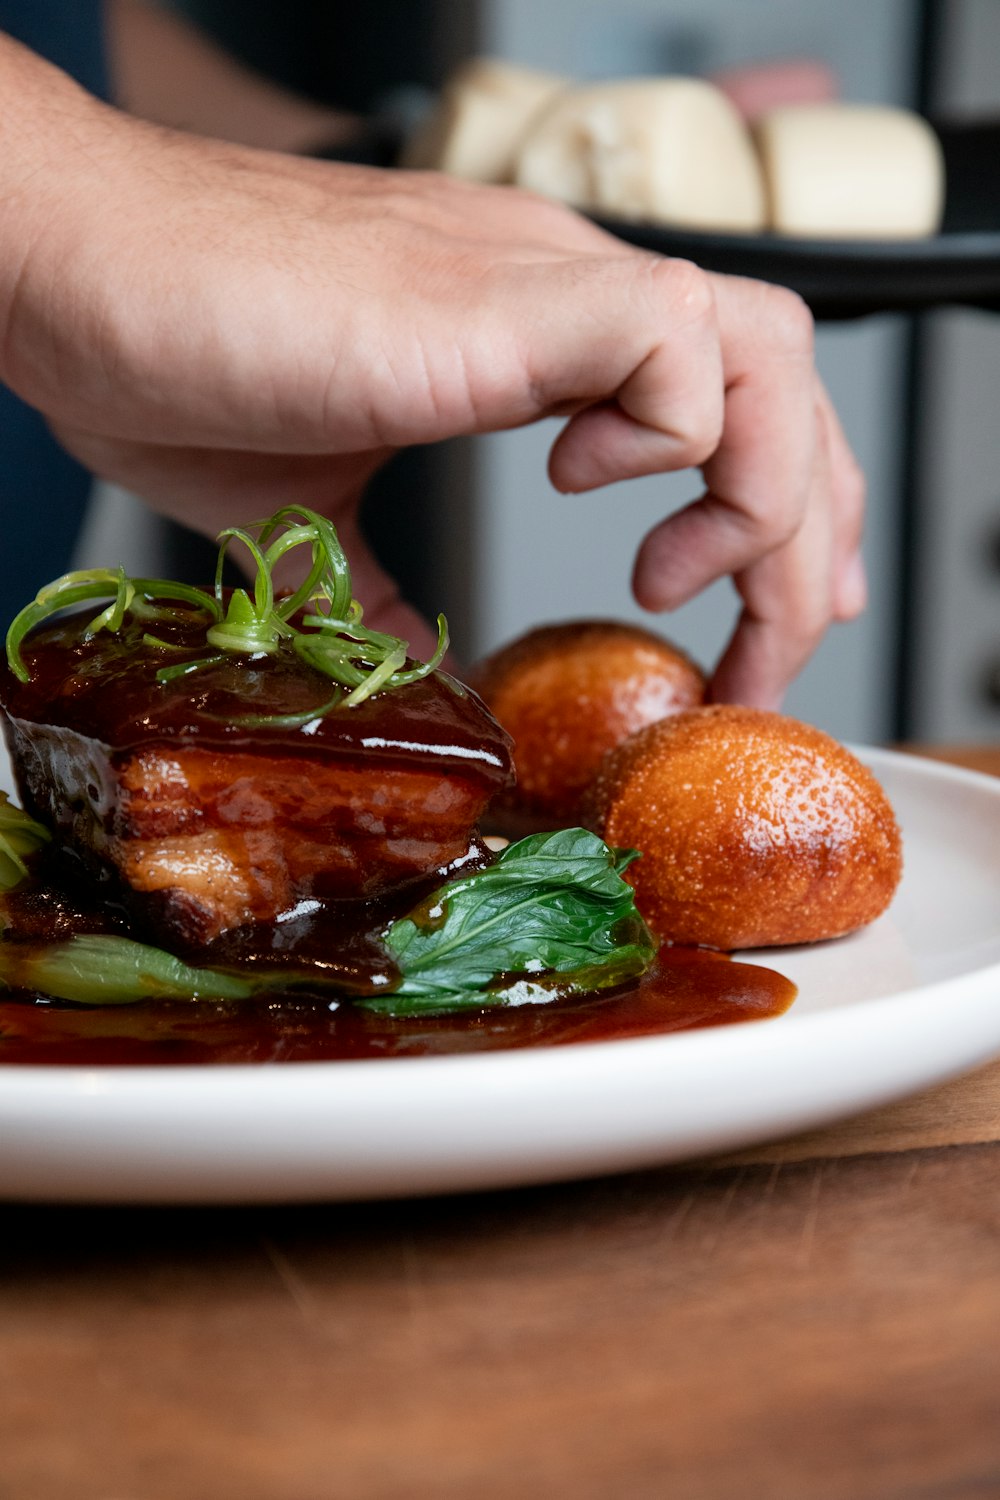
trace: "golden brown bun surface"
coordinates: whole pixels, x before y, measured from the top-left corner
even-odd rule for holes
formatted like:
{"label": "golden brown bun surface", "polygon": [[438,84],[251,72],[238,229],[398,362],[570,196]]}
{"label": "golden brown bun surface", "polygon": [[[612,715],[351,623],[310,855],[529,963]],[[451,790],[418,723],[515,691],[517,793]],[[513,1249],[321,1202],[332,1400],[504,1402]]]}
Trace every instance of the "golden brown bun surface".
{"label": "golden brown bun surface", "polygon": [[513,739],[517,783],[506,804],[546,828],[579,821],[582,814],[581,800],[607,752],[642,726],[704,701],[705,676],[686,655],[654,633],[623,623],[589,620],[535,628],[490,656],[471,674],[471,683]]}
{"label": "golden brown bun surface", "polygon": [[590,823],[610,844],[638,848],[643,854],[627,871],[644,918],[662,941],[731,950],[813,942],[842,935],[870,923],[888,906],[902,873],[901,838],[891,806],[875,778],[849,751],[823,732],[780,714],[730,705],[695,709],[640,730],[607,757],[591,794]]}

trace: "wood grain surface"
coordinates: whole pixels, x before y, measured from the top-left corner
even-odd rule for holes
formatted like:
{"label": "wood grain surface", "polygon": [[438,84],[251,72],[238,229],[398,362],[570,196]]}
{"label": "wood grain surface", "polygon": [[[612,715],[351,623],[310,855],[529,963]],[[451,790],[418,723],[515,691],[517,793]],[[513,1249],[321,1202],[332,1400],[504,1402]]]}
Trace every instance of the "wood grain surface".
{"label": "wood grain surface", "polygon": [[[377,1205],[240,1210],[140,1210],[5,1206],[0,1217],[0,1500],[562,1500],[984,1500],[1000,1491],[1000,1062],[974,1074],[833,1128],[713,1162],[548,1188]],[[981,752],[978,768],[1000,771],[1000,752]]]}

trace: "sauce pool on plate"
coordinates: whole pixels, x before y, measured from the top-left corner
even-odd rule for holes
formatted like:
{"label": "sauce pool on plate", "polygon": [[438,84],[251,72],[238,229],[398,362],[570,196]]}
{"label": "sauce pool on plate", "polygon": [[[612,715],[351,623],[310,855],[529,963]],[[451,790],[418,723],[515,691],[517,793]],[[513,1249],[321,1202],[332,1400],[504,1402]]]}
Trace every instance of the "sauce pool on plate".
{"label": "sauce pool on plate", "polygon": [[457,1054],[617,1040],[768,1018],[787,1011],[797,992],[793,983],[772,969],[735,961],[711,951],[666,947],[639,983],[608,994],[436,1017],[387,1018],[346,1002],[279,996],[240,1003],[175,1002],[89,1008],[40,1002],[28,998],[0,997],[0,1064],[68,1065],[85,1066],[315,1062]]}

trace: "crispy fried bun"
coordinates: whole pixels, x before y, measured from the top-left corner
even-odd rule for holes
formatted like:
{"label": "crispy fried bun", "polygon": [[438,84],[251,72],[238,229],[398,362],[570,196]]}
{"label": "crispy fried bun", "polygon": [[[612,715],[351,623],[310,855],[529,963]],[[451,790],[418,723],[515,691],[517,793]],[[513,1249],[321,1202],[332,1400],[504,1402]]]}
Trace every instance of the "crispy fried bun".
{"label": "crispy fried bun", "polygon": [[591,620],[535,628],[486,659],[471,676],[472,684],[513,739],[517,784],[505,798],[502,806],[520,815],[526,825],[554,827],[580,821],[582,799],[606,752],[641,727],[704,701],[705,676],[686,655],[654,633],[629,624]]}
{"label": "crispy fried bun", "polygon": [[627,871],[642,914],[661,940],[725,950],[815,942],[846,934],[871,922],[888,907],[903,869],[900,832],[886,796],[870,771],[839,743],[817,729],[777,713],[730,705],[694,709],[639,730],[606,758],[589,797],[589,822],[610,844],[638,848],[643,856]]}

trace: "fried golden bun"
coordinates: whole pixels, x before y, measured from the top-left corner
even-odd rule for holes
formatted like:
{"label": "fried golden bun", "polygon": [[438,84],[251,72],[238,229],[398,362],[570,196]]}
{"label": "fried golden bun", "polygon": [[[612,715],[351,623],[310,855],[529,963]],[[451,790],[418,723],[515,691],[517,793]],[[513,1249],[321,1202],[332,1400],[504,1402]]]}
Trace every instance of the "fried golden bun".
{"label": "fried golden bun", "polygon": [[580,820],[581,799],[607,751],[643,726],[705,700],[705,676],[684,653],[648,630],[622,623],[587,620],[535,628],[487,658],[472,672],[471,683],[513,739],[517,784],[503,804],[539,827],[555,827]]}
{"label": "fried golden bun", "polygon": [[591,792],[588,822],[612,845],[638,848],[643,854],[626,872],[643,915],[661,941],[731,950],[812,942],[840,936],[869,923],[887,908],[902,874],[901,838],[890,803],[872,774],[838,742],[815,728],[777,713],[732,706],[697,708],[640,730],[607,757]]}

